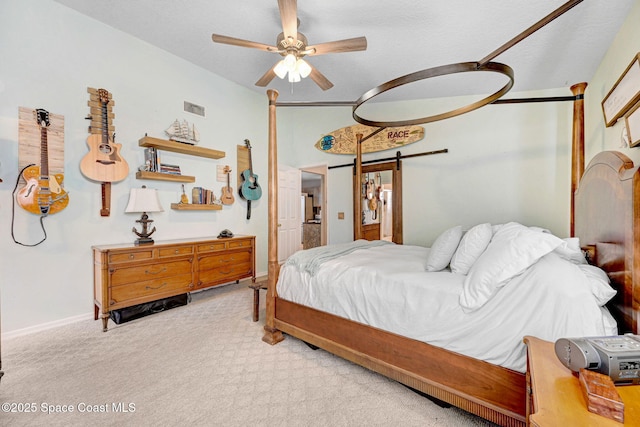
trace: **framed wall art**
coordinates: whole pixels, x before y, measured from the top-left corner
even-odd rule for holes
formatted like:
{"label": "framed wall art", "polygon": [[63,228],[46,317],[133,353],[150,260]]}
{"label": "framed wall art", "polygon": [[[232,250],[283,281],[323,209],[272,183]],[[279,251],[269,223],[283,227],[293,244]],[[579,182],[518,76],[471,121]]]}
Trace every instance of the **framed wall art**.
{"label": "framed wall art", "polygon": [[616,121],[627,113],[640,99],[640,53],[638,53],[609,92],[602,101],[602,107],[605,123],[607,127],[612,126]]}
{"label": "framed wall art", "polygon": [[627,132],[627,135],[630,147],[634,147],[640,145],[640,102],[637,102],[625,116],[625,124]]}

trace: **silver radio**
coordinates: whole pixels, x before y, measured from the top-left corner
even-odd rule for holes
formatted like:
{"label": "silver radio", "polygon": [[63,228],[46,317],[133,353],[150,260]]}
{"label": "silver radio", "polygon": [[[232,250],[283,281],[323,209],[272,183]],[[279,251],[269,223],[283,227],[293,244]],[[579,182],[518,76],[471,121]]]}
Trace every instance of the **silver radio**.
{"label": "silver radio", "polygon": [[627,384],[640,384],[640,335],[620,335],[615,336],[577,338],[561,338],[555,342],[555,352],[561,362],[572,371],[577,372],[582,368],[592,370],[610,376],[616,385]]}

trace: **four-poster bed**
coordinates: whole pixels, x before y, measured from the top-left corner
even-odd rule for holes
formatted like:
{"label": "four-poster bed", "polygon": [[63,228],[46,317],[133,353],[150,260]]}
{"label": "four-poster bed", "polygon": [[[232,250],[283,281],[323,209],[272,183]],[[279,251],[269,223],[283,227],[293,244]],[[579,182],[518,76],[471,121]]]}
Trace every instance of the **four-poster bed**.
{"label": "four-poster bed", "polygon": [[[501,425],[524,425],[526,421],[526,382],[524,373],[509,369],[363,324],[280,298],[276,288],[280,267],[277,260],[277,182],[276,91],[269,90],[269,201],[268,282],[264,342],[275,344],[282,340],[285,333],[391,378],[442,401],[446,402]],[[624,156],[606,153],[596,157],[587,170],[572,205],[571,229],[575,228],[581,243],[597,249],[592,260],[610,274],[613,286],[620,292],[615,302],[624,317],[617,319],[623,330],[637,333],[639,291],[635,289],[636,277],[640,277],[640,261],[636,261],[635,251],[640,244],[638,219],[633,218],[632,212],[640,203],[633,195],[640,193],[636,188],[640,179],[636,168],[632,168],[628,160],[618,160],[619,165],[611,165],[612,161]],[[581,164],[583,156],[583,130],[582,96],[586,83],[572,86],[575,97],[573,142],[572,189],[577,188],[584,168]],[[618,209],[620,214],[615,216],[616,221],[603,221],[612,209]],[[356,163],[356,177],[361,164],[361,159],[359,154]],[[601,202],[604,193],[612,193],[605,202]]]}

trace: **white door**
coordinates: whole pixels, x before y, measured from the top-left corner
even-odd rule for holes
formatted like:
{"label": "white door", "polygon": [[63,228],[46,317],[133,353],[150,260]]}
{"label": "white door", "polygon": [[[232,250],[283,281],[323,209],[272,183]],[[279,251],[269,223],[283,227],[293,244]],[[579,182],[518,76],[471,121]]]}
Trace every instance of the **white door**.
{"label": "white door", "polygon": [[301,226],[302,222],[300,205],[301,185],[301,173],[299,169],[284,165],[278,165],[278,262],[282,263],[292,254],[300,249],[301,235]]}

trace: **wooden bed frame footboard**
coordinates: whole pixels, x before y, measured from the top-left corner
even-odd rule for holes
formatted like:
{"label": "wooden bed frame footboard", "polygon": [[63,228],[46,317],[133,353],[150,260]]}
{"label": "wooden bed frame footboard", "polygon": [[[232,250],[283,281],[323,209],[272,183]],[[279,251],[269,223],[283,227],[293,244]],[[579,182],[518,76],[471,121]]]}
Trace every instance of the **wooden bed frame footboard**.
{"label": "wooden bed frame footboard", "polygon": [[404,337],[291,302],[276,298],[277,313],[274,326],[281,331],[345,359],[367,368],[438,399],[503,426],[525,426],[526,383],[524,374],[439,348],[422,342]]}

